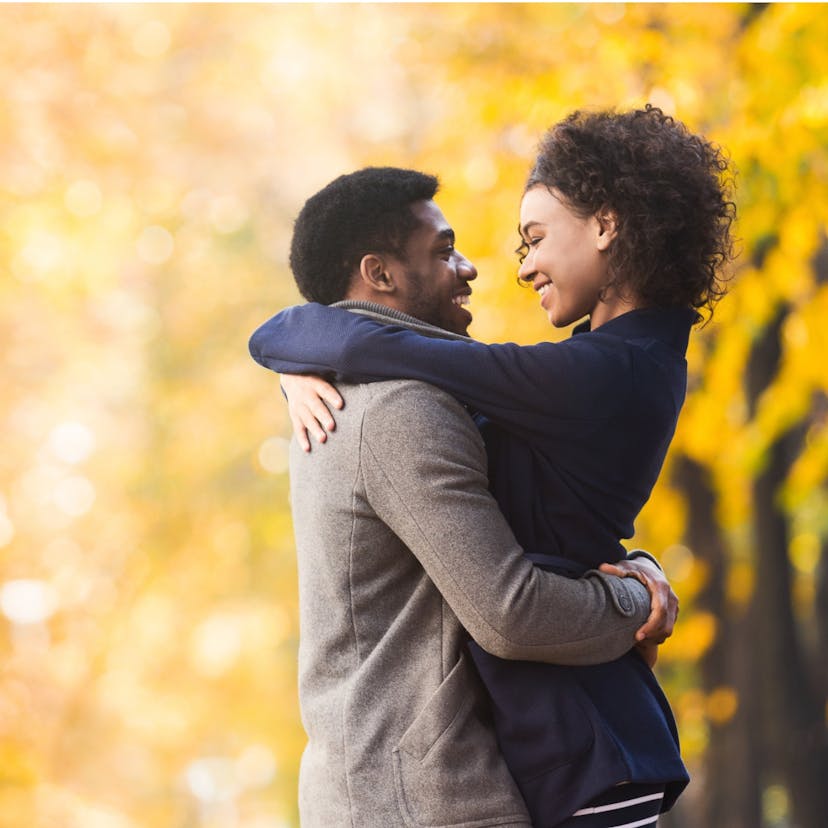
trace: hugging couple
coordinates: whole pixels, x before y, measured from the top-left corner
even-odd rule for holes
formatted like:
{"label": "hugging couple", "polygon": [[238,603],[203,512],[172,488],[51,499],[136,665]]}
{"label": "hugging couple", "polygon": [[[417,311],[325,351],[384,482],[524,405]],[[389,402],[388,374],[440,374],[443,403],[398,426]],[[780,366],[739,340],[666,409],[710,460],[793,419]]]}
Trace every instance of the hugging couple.
{"label": "hugging couple", "polygon": [[672,713],[652,670],[659,645],[672,631],[679,604],[654,558],[622,546],[659,475],[686,392],[685,353],[691,328],[724,292],[722,268],[731,257],[732,202],[728,201],[725,160],[719,148],[653,106],[627,112],[575,112],[549,129],[540,146],[520,203],[519,281],[534,288],[541,309],[556,328],[577,324],[569,340],[526,346],[480,343],[468,337],[469,301],[477,271],[456,247],[454,231],[434,201],[438,179],[406,168],[368,168],[337,178],[307,201],[296,220],[289,259],[298,287],[309,303],[282,311],[259,328],[249,342],[253,359],[281,374],[295,432],[290,459],[291,501],[298,559],[300,608],[299,697],[308,742],[301,765],[298,802],[305,828],[419,826],[601,828],[655,825],[688,783]]}

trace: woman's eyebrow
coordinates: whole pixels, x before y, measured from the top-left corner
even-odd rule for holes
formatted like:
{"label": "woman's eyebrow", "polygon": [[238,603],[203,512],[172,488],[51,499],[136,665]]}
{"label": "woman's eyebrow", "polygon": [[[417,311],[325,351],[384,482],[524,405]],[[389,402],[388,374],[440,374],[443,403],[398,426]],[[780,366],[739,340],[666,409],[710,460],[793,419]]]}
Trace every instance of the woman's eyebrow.
{"label": "woman's eyebrow", "polygon": [[521,235],[525,237],[528,233],[531,228],[535,226],[540,226],[543,224],[539,221],[535,220],[530,220],[525,223],[522,227],[519,227],[519,231]]}

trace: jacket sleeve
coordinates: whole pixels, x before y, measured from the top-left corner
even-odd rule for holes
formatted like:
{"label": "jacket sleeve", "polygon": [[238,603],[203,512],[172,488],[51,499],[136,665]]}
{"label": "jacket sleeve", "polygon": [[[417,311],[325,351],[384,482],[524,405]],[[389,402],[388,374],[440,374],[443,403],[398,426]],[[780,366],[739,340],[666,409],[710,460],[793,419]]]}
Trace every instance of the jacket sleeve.
{"label": "jacket sleeve", "polygon": [[[607,417],[607,406],[624,407],[628,387],[621,379],[627,375],[618,364],[625,356],[608,350],[596,351],[595,340],[587,346],[580,337],[564,342],[522,346],[511,343],[487,345],[476,341],[431,338],[407,329],[381,323],[346,310],[311,303],[283,311],[260,327],[250,340],[250,353],[257,362],[280,373],[322,373],[357,382],[397,378],[414,379],[434,384],[504,426],[543,434],[550,417]],[[599,393],[602,403],[595,402]]]}
{"label": "jacket sleeve", "polygon": [[377,514],[411,550],[468,632],[485,650],[499,657],[576,665],[601,663],[620,657],[634,645],[634,634],[649,615],[650,601],[646,588],[633,579],[620,579],[593,571],[578,580],[543,571],[528,562],[487,488],[485,451],[476,427],[454,399],[422,383],[395,384],[387,391],[379,391],[366,411],[362,435],[360,463],[366,494]]}

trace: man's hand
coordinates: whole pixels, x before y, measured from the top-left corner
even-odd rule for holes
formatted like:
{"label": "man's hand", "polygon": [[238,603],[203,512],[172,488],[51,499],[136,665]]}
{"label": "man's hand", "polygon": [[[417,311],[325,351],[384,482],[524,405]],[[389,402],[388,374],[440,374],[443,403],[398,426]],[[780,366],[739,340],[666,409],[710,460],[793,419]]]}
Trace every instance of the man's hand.
{"label": "man's hand", "polygon": [[633,577],[640,581],[649,591],[651,598],[651,612],[646,622],[636,633],[637,649],[651,668],[655,665],[657,658],[657,648],[672,634],[679,610],[679,602],[663,572],[655,563],[644,557],[626,559],[614,564],[605,563],[600,566],[600,571],[620,577]]}

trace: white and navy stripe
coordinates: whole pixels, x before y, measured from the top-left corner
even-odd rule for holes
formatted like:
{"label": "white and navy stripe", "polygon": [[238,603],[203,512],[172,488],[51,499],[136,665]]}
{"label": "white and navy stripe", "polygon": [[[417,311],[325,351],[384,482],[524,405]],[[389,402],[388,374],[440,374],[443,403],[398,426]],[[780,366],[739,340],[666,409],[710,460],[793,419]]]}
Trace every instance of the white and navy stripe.
{"label": "white and navy stripe", "polygon": [[651,828],[657,824],[664,794],[664,785],[650,785],[628,784],[618,786],[603,794],[577,811],[568,820],[561,824],[558,828]]}

